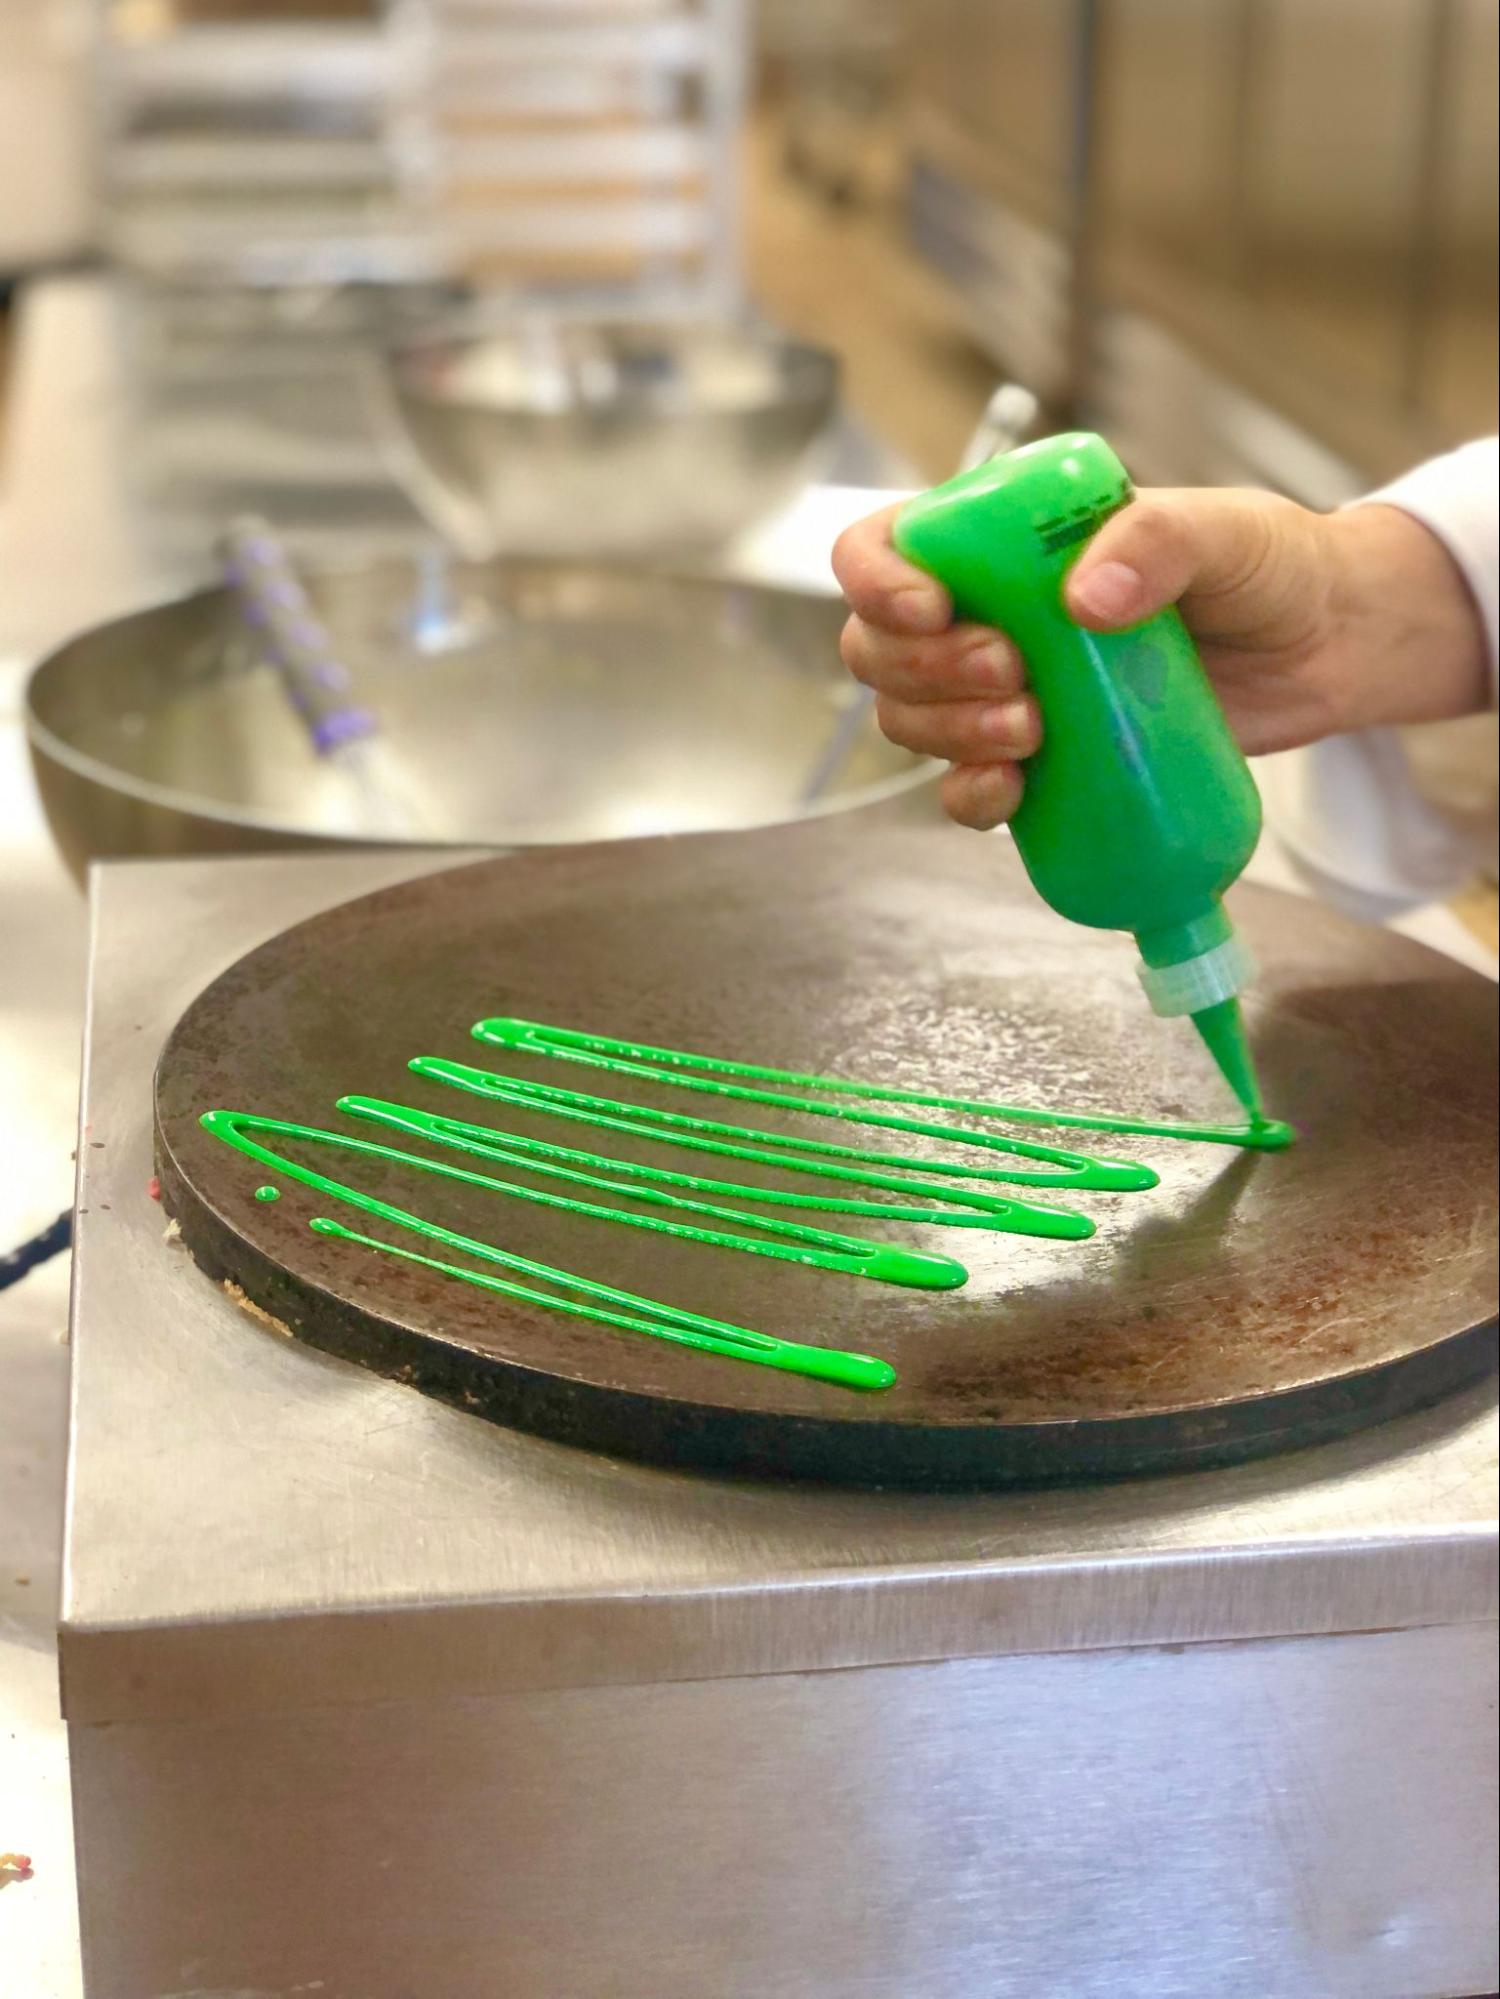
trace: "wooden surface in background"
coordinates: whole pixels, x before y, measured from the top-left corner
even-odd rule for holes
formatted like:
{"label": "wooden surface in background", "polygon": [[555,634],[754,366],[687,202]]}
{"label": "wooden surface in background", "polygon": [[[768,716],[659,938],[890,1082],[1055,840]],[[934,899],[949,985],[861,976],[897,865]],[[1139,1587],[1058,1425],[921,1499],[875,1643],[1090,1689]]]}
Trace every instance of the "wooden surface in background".
{"label": "wooden surface in background", "polygon": [[322,22],[373,19],[379,11],[380,0],[171,0],[161,11],[178,23],[260,21],[273,20]]}
{"label": "wooden surface in background", "polygon": [[1473,886],[1451,900],[1450,906],[1469,931],[1492,952],[1500,952],[1500,890],[1489,882],[1476,882]]}
{"label": "wooden surface in background", "polygon": [[749,292],[764,315],[792,334],[839,351],[843,361],[845,394],[855,416],[912,461],[934,482],[952,472],[998,380],[994,369],[972,341],[956,295],[908,249],[902,238],[896,173],[885,175],[889,189],[867,205],[835,207],[792,180],[781,165],[781,133],[775,119],[755,123],[747,140],[746,248]]}

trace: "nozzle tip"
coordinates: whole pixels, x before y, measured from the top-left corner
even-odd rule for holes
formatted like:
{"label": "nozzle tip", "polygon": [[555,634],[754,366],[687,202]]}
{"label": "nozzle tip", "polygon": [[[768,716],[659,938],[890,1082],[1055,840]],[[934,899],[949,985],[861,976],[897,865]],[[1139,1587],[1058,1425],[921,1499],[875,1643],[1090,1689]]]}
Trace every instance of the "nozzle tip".
{"label": "nozzle tip", "polygon": [[1191,1019],[1229,1086],[1255,1123],[1264,1120],[1263,1100],[1238,999],[1229,998],[1194,1013]]}

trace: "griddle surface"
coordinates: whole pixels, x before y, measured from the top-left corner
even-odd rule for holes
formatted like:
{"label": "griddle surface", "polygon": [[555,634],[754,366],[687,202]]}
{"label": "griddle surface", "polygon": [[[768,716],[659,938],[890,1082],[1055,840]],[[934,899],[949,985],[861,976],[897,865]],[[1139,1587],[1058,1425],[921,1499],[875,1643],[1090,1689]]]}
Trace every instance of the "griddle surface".
{"label": "griddle surface", "polygon": [[[609,1452],[778,1476],[938,1486],[1082,1477],[1224,1461],[1327,1437],[1432,1400],[1493,1365],[1496,1018],[1488,983],[1419,946],[1265,890],[1240,891],[1235,914],[1265,970],[1246,1007],[1272,1108],[1299,1123],[1303,1143],[1279,1157],[1142,1139],[1080,1141],[1155,1165],[1163,1185],[1149,1194],[1064,1196],[1101,1224],[1086,1245],[923,1229],[972,1271],[965,1291],[937,1297],[692,1245],[360,1164],[344,1177],[467,1232],[615,1285],[784,1335],[879,1353],[899,1369],[899,1386],[876,1398],[560,1318],[309,1232],[306,1220],[331,1205],[287,1178],[274,1206],[251,1198],[265,1173],[200,1130],[198,1114],[218,1105],[373,1135],[332,1108],[346,1091],[388,1097],[556,1139],[561,1128],[411,1077],[407,1057],[435,1053],[587,1089],[588,1071],[479,1048],[467,1031],[481,1015],[508,1014],[667,1045],[950,1092],[1159,1117],[1222,1118],[1222,1086],[1188,1025],[1154,1021],[1136,987],[1128,942],[1067,926],[1039,904],[1007,842],[901,823],[881,810],[782,830],[547,851],[455,869],[342,905],[250,953],[199,996],[170,1036],[157,1072],[156,1125],[163,1194],[196,1258],[298,1337],[494,1419]],[[682,1093],[612,1081],[607,1093],[689,1109]],[[629,1155],[681,1163],[658,1146]]]}

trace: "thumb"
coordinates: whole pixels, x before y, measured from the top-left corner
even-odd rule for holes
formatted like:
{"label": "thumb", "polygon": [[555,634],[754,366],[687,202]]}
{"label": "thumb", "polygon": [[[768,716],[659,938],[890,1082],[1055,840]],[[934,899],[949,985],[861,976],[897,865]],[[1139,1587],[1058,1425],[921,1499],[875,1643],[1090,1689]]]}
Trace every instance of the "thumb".
{"label": "thumb", "polygon": [[1211,489],[1161,490],[1147,491],[1113,516],[1092,540],[1068,577],[1065,594],[1068,611],[1085,627],[1108,631],[1135,625],[1186,596],[1218,596],[1232,593],[1253,577],[1266,553],[1268,522],[1259,496]]}

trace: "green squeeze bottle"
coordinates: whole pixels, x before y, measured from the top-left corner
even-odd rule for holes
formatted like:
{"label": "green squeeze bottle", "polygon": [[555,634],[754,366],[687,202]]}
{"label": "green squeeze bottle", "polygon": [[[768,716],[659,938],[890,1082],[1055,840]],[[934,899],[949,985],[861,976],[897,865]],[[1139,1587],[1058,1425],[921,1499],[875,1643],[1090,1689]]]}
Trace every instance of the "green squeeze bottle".
{"label": "green squeeze bottle", "polygon": [[1072,432],[1021,447],[910,500],[896,518],[897,550],[948,587],[958,617],[1001,627],[1017,642],[1043,715],[1044,745],[1027,765],[1024,795],[1011,827],[1033,885],[1060,915],[1091,926],[1132,932],[1140,953],[1139,977],[1154,1011],[1165,1016],[1189,1015],[1252,1122],[1264,1120],[1261,1095],[1237,997],[1255,969],[1220,902],[1256,847],[1261,825],[1260,795],[1179,614],[1170,607],[1128,631],[1097,635],[1071,621],[1062,599],[1067,573],[1095,531],[1133,496],[1128,474],[1110,447],[1097,435]]}

